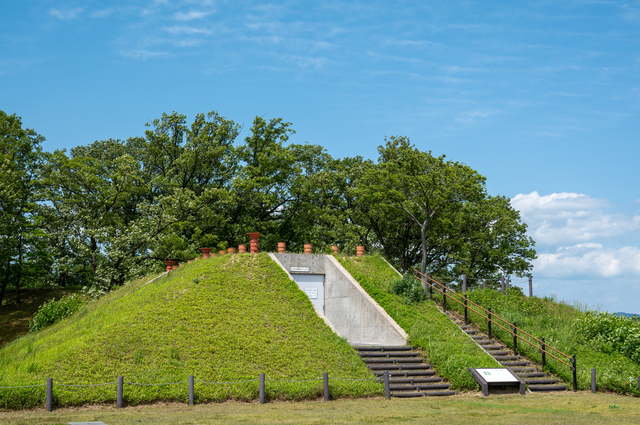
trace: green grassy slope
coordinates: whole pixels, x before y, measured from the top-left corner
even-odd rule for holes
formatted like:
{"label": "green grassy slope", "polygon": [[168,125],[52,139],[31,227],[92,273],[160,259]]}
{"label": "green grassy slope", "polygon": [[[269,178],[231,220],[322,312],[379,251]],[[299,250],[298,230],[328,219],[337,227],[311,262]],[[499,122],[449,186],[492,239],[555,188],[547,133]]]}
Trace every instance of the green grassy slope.
{"label": "green grassy slope", "polygon": [[[76,314],[38,333],[25,336],[0,349],[0,386],[40,384],[50,377],[57,383],[86,384],[114,382],[118,376],[125,376],[125,382],[154,384],[185,381],[190,374],[198,380],[210,382],[250,380],[265,372],[267,378],[267,396],[271,398],[294,399],[314,398],[322,393],[322,381],[299,383],[273,382],[268,379],[291,380],[320,378],[324,371],[337,378],[372,378],[370,374],[353,349],[329,329],[315,313],[308,298],[266,254],[253,255],[231,255],[198,261],[185,266],[156,281],[133,292],[143,281],[133,282],[84,307]],[[83,388],[54,386],[54,399],[57,405],[73,405],[98,402],[113,402],[116,396],[115,385]],[[132,404],[163,400],[186,401],[188,394],[187,384],[159,386],[125,385],[125,401]],[[228,399],[252,400],[258,396],[258,382],[229,385],[196,384],[196,401],[218,401]],[[44,387],[32,389],[0,389],[0,408],[17,408],[41,405],[44,399]],[[331,381],[332,396],[367,396],[381,393],[380,385],[371,381]]]}
{"label": "green grassy slope", "polygon": [[[640,374],[640,365],[619,353],[599,350],[595,344],[581,342],[575,322],[584,315],[578,308],[554,300],[534,297],[530,298],[513,289],[507,290],[507,295],[503,296],[500,292],[489,289],[468,292],[469,299],[486,308],[491,308],[493,312],[511,323],[516,322],[518,327],[538,338],[545,337],[547,343],[569,355],[576,354],[578,388],[586,390],[591,387],[591,368],[596,368],[598,389],[620,393],[638,395],[638,378]],[[561,377],[568,383],[572,383],[572,372],[565,366],[547,356],[549,370]],[[538,349],[519,341],[518,350],[531,359],[541,362],[541,355]],[[493,325],[493,333],[507,345],[513,347],[513,335]],[[469,311],[469,319],[486,331],[486,320]],[[448,306],[462,313],[462,306],[449,300]],[[441,302],[441,295],[437,294],[437,300]]]}
{"label": "green grassy slope", "polygon": [[454,388],[461,390],[478,390],[478,386],[468,371],[468,367],[498,367],[499,365],[494,359],[483,351],[446,316],[439,311],[433,302],[429,301],[406,305],[400,296],[388,292],[389,284],[400,277],[380,256],[348,257],[337,255],[337,259],[365,289],[409,335],[411,344],[425,352],[429,361],[444,378],[451,382]]}

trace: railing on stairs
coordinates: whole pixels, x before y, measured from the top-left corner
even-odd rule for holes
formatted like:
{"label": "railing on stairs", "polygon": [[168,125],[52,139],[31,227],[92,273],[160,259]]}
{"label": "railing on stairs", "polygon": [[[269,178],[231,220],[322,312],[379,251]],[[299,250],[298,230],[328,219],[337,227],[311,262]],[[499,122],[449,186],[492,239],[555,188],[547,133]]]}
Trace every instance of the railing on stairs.
{"label": "railing on stairs", "polygon": [[[492,338],[492,323],[501,328],[513,336],[514,353],[517,355],[517,349],[518,339],[536,348],[541,352],[542,358],[542,367],[546,366],[546,355],[550,356],[554,359],[566,366],[571,370],[573,379],[573,391],[577,392],[577,379],[576,356],[564,353],[546,343],[544,338],[539,339],[517,327],[516,322],[512,324],[491,312],[491,309],[486,309],[468,299],[465,293],[464,297],[443,284],[420,272],[415,269],[416,278],[424,284],[429,285],[431,298],[433,298],[433,291],[434,289],[443,295],[443,308],[446,312],[447,292],[457,296],[461,299],[459,300],[454,297],[448,296],[452,300],[463,306],[464,312],[464,323],[467,324],[467,309],[469,309],[477,314],[481,317],[487,320],[489,338]],[[539,343],[539,348],[532,342],[522,336],[525,335]],[[473,308],[468,305],[469,303],[481,310],[484,314]],[[500,321],[507,325],[511,330],[497,322]],[[569,361],[568,363],[557,356],[563,357]],[[553,350],[558,356],[547,350],[548,349]],[[442,289],[438,288],[439,285]]]}

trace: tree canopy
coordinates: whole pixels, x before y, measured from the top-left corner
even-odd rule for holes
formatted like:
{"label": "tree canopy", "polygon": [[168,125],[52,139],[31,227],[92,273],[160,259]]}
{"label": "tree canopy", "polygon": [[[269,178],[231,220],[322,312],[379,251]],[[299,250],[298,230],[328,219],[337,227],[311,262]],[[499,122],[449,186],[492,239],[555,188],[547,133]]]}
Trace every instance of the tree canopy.
{"label": "tree canopy", "polygon": [[290,251],[302,250],[303,243],[313,243],[317,250],[326,251],[334,244],[351,253],[357,244],[382,252],[393,265],[404,271],[419,266],[423,272],[453,277],[463,274],[479,279],[496,279],[500,273],[526,275],[535,256],[534,243],[526,234],[526,226],[505,197],[487,195],[484,177],[466,165],[417,149],[405,136],[390,137],[380,148],[377,162],[359,157],[333,159],[321,145],[289,143],[293,125],[278,118],[268,120],[257,116],[245,137],[240,141],[241,127],[214,111],[197,115],[189,126],[186,116],[173,112],[148,123],[146,133],[124,140],[105,139],[65,151],[43,152],[40,146],[44,138],[31,129],[23,129],[20,118],[0,112],[0,252],[1,300],[7,288],[19,289],[22,281],[30,285],[95,285],[108,288],[163,267],[163,260],[183,261],[196,256],[200,247],[223,249],[248,241],[247,231],[262,232],[261,247],[274,251],[278,242],[286,242]]}

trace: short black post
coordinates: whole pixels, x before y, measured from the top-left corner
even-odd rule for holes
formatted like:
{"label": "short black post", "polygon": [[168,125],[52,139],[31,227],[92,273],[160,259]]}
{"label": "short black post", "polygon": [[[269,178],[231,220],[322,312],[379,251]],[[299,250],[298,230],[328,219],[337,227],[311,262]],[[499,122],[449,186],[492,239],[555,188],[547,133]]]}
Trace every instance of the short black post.
{"label": "short black post", "polygon": [[532,277],[531,276],[528,278],[529,288],[529,297],[533,297],[532,281]]}
{"label": "short black post", "polygon": [[46,389],[46,410],[50,413],[53,409],[53,393],[52,395],[53,387],[53,378],[47,378]]}
{"label": "short black post", "polygon": [[194,404],[194,377],[193,375],[189,375],[188,383],[189,395],[189,401],[188,399],[189,405],[193,406]]}
{"label": "short black post", "polygon": [[468,319],[467,302],[467,295],[465,292],[464,297],[464,324],[467,325],[468,323]]}
{"label": "short black post", "polygon": [[466,293],[467,289],[467,278],[466,274],[463,274],[462,291],[464,293]]}
{"label": "short black post", "polygon": [[505,295],[505,280],[504,275],[502,275],[501,280],[501,291],[502,295]]}
{"label": "short black post", "polygon": [[513,347],[514,355],[518,356],[517,355],[517,326],[515,320],[513,323]]}
{"label": "short black post", "polygon": [[384,371],[384,375],[383,376],[384,378],[385,394],[386,399],[390,399],[390,390],[389,377],[389,373],[388,371]]}
{"label": "short black post", "polygon": [[546,365],[546,348],[545,339],[543,336],[541,339],[541,348],[542,362],[542,366],[545,367]]}
{"label": "short black post", "polygon": [[324,399],[325,401],[329,401],[330,400],[329,389],[329,374],[326,372],[323,373],[324,389]]}
{"label": "short black post", "polygon": [[576,356],[577,355],[573,354],[571,360],[572,364],[573,380],[573,391],[576,392],[577,392],[577,373]]}
{"label": "short black post", "polygon": [[[431,282],[429,285],[429,290],[430,300],[433,300],[433,285]],[[429,280],[428,276],[427,278],[427,282]]]}
{"label": "short black post", "polygon": [[121,375],[117,379],[117,408],[122,408],[123,406],[123,389],[124,379]]}
{"label": "short black post", "polygon": [[259,400],[260,404],[264,404],[265,402],[265,375],[266,374],[262,373],[259,376]]}
{"label": "short black post", "polygon": [[487,327],[488,325],[488,338],[491,339],[492,339],[492,329],[491,312],[491,308],[488,308],[487,321],[488,319]]}
{"label": "short black post", "polygon": [[445,313],[447,309],[446,300],[446,287],[443,287],[443,309]]}
{"label": "short black post", "polygon": [[591,371],[591,391],[592,393],[596,393],[596,368],[592,368]]}

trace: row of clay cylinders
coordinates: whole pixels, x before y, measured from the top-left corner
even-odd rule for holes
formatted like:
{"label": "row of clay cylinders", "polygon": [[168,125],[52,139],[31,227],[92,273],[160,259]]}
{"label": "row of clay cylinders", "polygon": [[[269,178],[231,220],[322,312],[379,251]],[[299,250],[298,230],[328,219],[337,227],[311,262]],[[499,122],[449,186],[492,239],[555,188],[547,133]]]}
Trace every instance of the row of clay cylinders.
{"label": "row of clay cylinders", "polygon": [[[312,254],[313,246],[312,244],[304,244],[304,254]],[[284,242],[279,242],[278,245],[278,253],[285,253],[286,251],[286,243]],[[338,246],[333,245],[335,246],[331,246],[331,248],[334,254],[338,254],[339,250]],[[364,253],[364,247],[361,248],[363,248],[362,253]]]}

